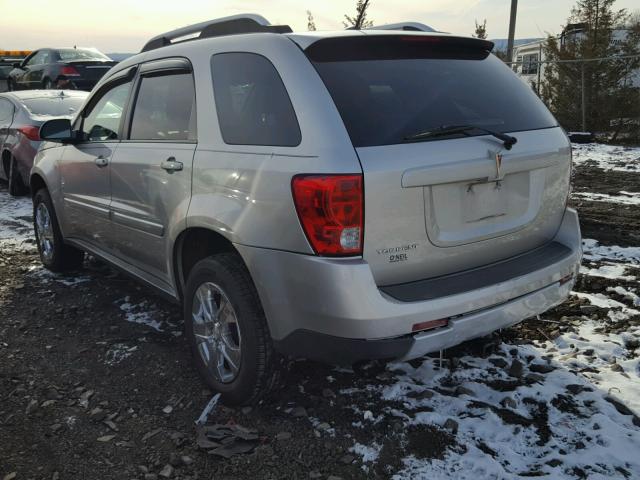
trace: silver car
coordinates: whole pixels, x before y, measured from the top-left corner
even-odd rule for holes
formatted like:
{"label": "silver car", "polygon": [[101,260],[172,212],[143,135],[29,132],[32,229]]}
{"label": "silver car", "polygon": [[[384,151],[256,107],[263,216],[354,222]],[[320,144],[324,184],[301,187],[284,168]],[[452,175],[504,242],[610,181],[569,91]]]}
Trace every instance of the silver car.
{"label": "silver car", "polygon": [[572,154],[567,136],[535,94],[501,61],[491,54],[492,42],[437,33],[425,25],[403,24],[358,31],[293,33],[287,26],[274,26],[258,15],[230,17],[185,28],[153,38],[139,54],[117,65],[102,79],[73,120],[53,120],[41,127],[41,137],[50,141],[40,150],[31,174],[36,236],[43,264],[54,272],[80,267],[85,251],[102,258],[184,305],[185,327],[196,365],[207,384],[231,404],[254,403],[273,387],[284,358],[298,356],[342,365],[368,359],[412,359],[511,326],[563,302],[572,290],[582,255],[577,213],[567,208]]}
{"label": "silver car", "polygon": [[8,190],[11,195],[23,195],[29,183],[30,171],[33,165],[34,158],[41,143],[39,136],[39,129],[42,124],[53,117],[70,117],[82,104],[88,94],[84,92],[64,90],[53,91],[49,90],[32,90],[28,91],[0,93],[0,179],[5,179],[8,184]]}

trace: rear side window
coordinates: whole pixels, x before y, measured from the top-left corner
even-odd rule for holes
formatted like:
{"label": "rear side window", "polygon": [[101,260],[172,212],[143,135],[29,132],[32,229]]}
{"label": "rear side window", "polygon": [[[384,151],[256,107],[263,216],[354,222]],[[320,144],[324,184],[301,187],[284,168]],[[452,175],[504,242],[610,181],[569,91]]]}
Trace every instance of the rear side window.
{"label": "rear side window", "polygon": [[[307,53],[332,96],[355,147],[386,145],[402,143],[406,137],[445,126],[472,125],[505,133],[556,127],[557,122],[530,88],[526,85],[500,60],[472,44],[449,46],[446,39],[434,41],[428,37],[412,36],[339,39],[323,47],[322,41],[311,46]],[[484,135],[482,131],[472,130],[472,135]],[[450,138],[459,138],[462,134],[454,134]]]}
{"label": "rear side window", "polygon": [[196,139],[195,96],[193,79],[191,73],[181,73],[168,75],[146,76],[142,78],[134,110],[131,128],[130,139],[137,140],[191,141]]}
{"label": "rear side window", "polygon": [[279,75],[272,63],[263,56],[250,53],[225,53],[212,56],[211,63],[214,93],[218,117],[223,140],[228,144],[246,145],[297,146],[301,141],[300,128],[291,101]]}

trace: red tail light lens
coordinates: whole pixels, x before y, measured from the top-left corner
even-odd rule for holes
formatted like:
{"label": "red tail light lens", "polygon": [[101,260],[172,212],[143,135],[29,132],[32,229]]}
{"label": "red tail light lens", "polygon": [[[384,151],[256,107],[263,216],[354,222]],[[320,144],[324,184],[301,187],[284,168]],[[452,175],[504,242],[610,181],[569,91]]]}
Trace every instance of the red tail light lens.
{"label": "red tail light lens", "polygon": [[76,77],[81,75],[79,73],[74,67],[70,66],[63,66],[61,69],[61,75],[68,76],[66,77],[72,76]]}
{"label": "red tail light lens", "polygon": [[18,130],[30,140],[35,141],[40,141],[41,139],[39,135],[39,127],[37,126],[23,126],[18,128]]}
{"label": "red tail light lens", "polygon": [[363,179],[361,174],[353,175],[300,175],[293,178],[292,187],[294,201],[301,224],[310,243],[317,254],[327,256],[338,256],[361,255],[364,229],[363,184]]}

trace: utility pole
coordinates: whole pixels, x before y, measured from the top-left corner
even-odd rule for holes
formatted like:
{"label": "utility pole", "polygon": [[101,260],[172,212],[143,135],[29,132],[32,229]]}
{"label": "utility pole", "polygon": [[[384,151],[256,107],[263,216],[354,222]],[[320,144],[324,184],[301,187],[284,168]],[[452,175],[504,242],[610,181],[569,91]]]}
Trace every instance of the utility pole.
{"label": "utility pole", "polygon": [[513,62],[513,53],[515,33],[517,12],[517,8],[518,0],[512,0],[511,5],[511,12],[510,17],[509,32],[507,54],[508,62]]}

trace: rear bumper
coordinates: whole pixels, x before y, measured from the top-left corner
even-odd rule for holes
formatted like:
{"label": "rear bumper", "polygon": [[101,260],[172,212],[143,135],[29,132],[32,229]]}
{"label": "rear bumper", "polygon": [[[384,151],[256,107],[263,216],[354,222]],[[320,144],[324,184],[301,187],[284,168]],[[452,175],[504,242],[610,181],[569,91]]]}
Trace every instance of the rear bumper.
{"label": "rear bumper", "polygon": [[[582,254],[580,232],[577,213],[569,208],[554,241],[568,248],[566,255],[537,269],[483,287],[422,301],[402,302],[383,292],[375,283],[368,264],[361,259],[331,259],[239,246],[239,250],[251,273],[262,302],[276,347],[284,353],[334,363],[350,363],[359,360],[381,358],[413,358],[491,333],[541,313],[564,301],[568,297],[576,277]],[[435,330],[414,334],[410,333],[416,323],[449,318],[448,326]],[[574,276],[572,281],[561,283],[570,275]]]}

